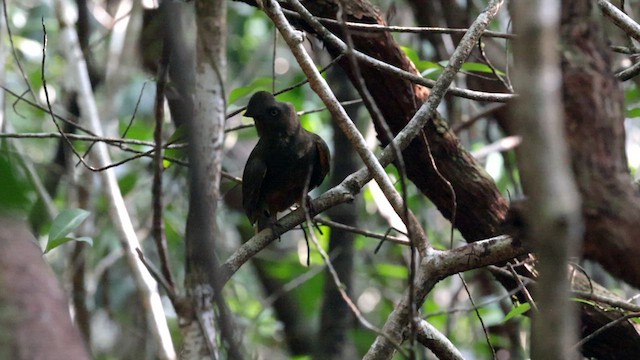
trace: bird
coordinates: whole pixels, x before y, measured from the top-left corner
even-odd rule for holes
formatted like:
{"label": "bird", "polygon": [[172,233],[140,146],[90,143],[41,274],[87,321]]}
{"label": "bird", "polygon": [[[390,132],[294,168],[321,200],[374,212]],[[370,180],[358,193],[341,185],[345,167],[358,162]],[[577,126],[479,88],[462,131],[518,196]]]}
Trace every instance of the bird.
{"label": "bird", "polygon": [[303,128],[299,120],[294,106],[290,103],[278,102],[270,92],[258,91],[250,98],[244,116],[253,118],[259,139],[249,156],[244,169],[242,179],[242,201],[245,212],[252,225],[256,224],[256,232],[279,225],[277,221],[277,213],[285,210],[296,204],[302,204],[303,197],[308,198],[308,192],[320,185],[330,170],[330,152],[326,143],[320,136]]}

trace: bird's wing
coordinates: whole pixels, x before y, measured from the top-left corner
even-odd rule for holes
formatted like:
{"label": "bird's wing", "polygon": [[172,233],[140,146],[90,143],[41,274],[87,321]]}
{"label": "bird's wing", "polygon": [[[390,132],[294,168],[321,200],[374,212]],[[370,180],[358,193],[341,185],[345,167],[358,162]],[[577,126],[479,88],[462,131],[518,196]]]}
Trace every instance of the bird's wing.
{"label": "bird's wing", "polygon": [[319,160],[320,170],[318,174],[317,184],[316,186],[320,184],[329,172],[330,168],[330,157],[331,157],[329,149],[325,141],[316,134],[314,134],[314,142],[318,155]]}
{"label": "bird's wing", "polygon": [[258,156],[259,152],[258,146],[253,149],[245,166],[243,177],[242,189],[243,197],[242,201],[245,212],[252,224],[256,222],[259,210],[259,202],[262,185],[267,171],[267,167],[261,156]]}

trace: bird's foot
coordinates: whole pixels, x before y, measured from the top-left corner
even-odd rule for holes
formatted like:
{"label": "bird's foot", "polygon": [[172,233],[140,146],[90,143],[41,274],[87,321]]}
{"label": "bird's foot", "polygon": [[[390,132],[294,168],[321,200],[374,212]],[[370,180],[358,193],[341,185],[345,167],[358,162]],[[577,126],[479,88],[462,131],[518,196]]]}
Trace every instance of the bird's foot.
{"label": "bird's foot", "polygon": [[279,221],[275,220],[271,225],[270,227],[272,231],[277,237],[278,241],[281,241],[281,234],[284,233],[285,228]]}

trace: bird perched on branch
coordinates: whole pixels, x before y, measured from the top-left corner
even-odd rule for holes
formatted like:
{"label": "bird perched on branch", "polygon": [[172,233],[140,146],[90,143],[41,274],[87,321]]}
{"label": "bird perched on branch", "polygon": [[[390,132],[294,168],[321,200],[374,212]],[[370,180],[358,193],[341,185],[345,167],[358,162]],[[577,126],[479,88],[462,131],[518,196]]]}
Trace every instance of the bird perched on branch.
{"label": "bird perched on branch", "polygon": [[257,222],[257,232],[276,224],[276,213],[286,210],[295,203],[301,204],[303,196],[307,197],[307,192],[320,185],[330,169],[330,154],[327,144],[317,135],[302,128],[293,105],[289,103],[278,102],[271,93],[262,91],[254,94],[249,101],[245,116],[254,118],[259,140],[250,155],[244,168],[242,189],[243,195],[243,207],[252,225]]}

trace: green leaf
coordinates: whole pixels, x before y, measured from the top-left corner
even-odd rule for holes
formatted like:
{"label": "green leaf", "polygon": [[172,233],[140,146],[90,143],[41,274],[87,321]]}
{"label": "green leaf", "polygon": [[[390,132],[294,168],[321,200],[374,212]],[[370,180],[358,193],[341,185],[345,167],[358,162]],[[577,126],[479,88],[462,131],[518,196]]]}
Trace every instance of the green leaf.
{"label": "green leaf", "polygon": [[29,182],[22,176],[16,161],[4,149],[0,149],[0,210],[9,210],[13,211],[18,210],[25,210],[29,208],[30,204],[28,193],[29,191]]}
{"label": "green leaf", "polygon": [[90,214],[88,211],[81,209],[64,209],[53,221],[50,230],[47,245],[44,252],[46,253],[62,244],[73,240],[86,242],[92,244],[92,240],[90,238],[82,237],[77,238],[71,237],[67,237],[67,235],[76,229]]}
{"label": "green leaf", "polygon": [[[164,153],[165,156],[172,159],[182,159],[186,158],[186,152],[184,148],[180,149],[166,149]],[[166,169],[173,164],[173,161],[172,161],[168,159],[163,159],[163,167]]]}
{"label": "green leaf", "polygon": [[[493,74],[493,71],[491,67],[485,64],[472,62],[467,62],[462,65],[462,70],[476,72],[486,73]],[[501,71],[495,68],[495,72],[500,75],[506,75]]]}
{"label": "green leaf", "polygon": [[572,301],[581,303],[589,305],[593,307],[600,307],[598,304],[592,301],[580,298],[572,297],[571,299]]}
{"label": "green leaf", "polygon": [[503,322],[505,322],[517,316],[519,316],[530,310],[531,307],[529,303],[523,303],[513,308],[509,313],[505,315]]}
{"label": "green leaf", "polygon": [[229,95],[229,99],[228,104],[234,104],[237,100],[255,92],[261,90],[266,90],[270,91],[271,87],[272,79],[269,77],[261,77],[256,79],[250,84],[246,86],[236,88],[231,91]]}
{"label": "green leaf", "polygon": [[72,241],[76,241],[85,242],[92,246],[93,242],[92,238],[88,237],[65,237],[53,241],[49,241],[46,248],[44,252],[45,254],[49,252],[51,250],[65,243]]}
{"label": "green leaf", "polygon": [[404,266],[392,264],[384,263],[380,263],[375,265],[376,270],[378,274],[386,277],[406,279],[408,275],[408,269]]}
{"label": "green leaf", "polygon": [[637,102],[640,98],[640,90],[637,86],[632,84],[629,89],[625,91],[625,103],[629,104],[632,103]]}
{"label": "green leaf", "polygon": [[633,118],[640,117],[640,107],[635,107],[637,108],[634,108],[627,110],[626,115],[627,118]]}
{"label": "green leaf", "polygon": [[410,60],[413,62],[416,67],[421,73],[424,76],[431,73],[436,72],[442,72],[443,66],[437,63],[420,59],[417,52],[413,49],[408,47],[402,47],[402,49]]}
{"label": "green leaf", "polygon": [[123,196],[127,195],[135,186],[138,180],[139,174],[140,173],[136,171],[132,171],[132,172],[126,174],[118,179],[118,185],[121,191]]}
{"label": "green leaf", "polygon": [[407,56],[414,64],[420,61],[418,54],[415,50],[409,47],[401,46],[401,48],[403,51]]}

